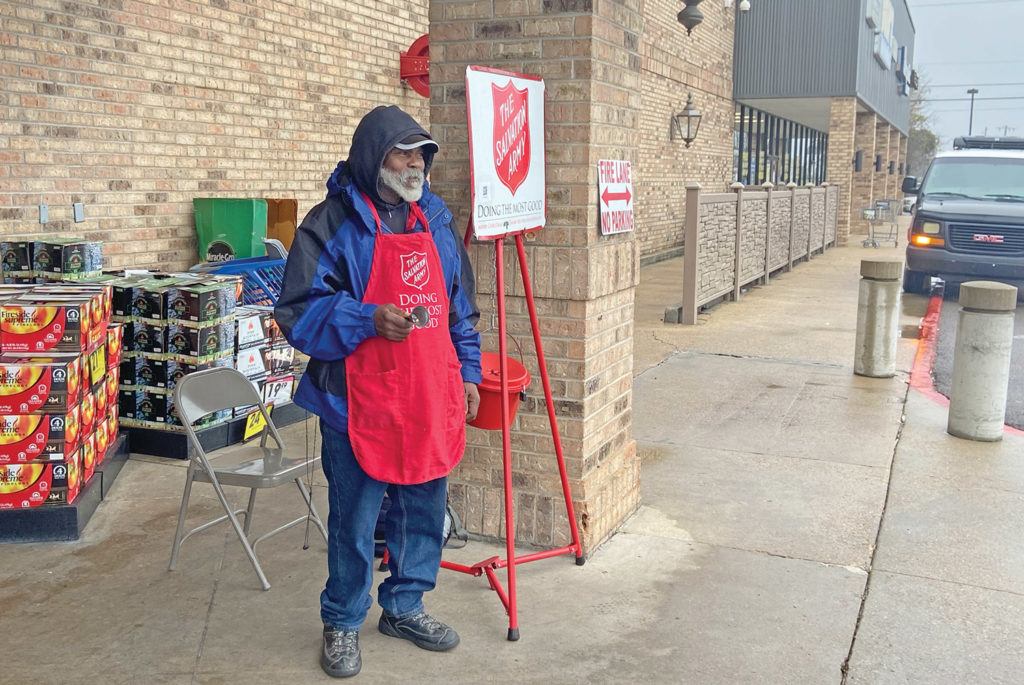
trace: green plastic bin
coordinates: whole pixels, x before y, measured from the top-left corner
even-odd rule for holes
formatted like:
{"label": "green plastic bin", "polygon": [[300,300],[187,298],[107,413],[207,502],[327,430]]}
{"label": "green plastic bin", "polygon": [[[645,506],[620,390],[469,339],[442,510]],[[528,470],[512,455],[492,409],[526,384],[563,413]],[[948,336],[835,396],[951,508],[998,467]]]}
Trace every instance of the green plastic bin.
{"label": "green plastic bin", "polygon": [[219,262],[242,258],[262,256],[266,254],[263,240],[267,234],[267,204],[266,199],[204,198],[193,198],[198,245],[198,254],[200,261]]}

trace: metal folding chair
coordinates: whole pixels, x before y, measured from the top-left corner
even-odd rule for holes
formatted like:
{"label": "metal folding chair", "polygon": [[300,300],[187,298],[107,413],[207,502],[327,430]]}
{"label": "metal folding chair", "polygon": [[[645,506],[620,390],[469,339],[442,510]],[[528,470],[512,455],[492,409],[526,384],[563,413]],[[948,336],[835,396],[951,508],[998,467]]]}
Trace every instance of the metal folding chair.
{"label": "metal folding chair", "polygon": [[[255,545],[271,536],[309,520],[315,524],[326,541],[327,533],[301,478],[319,462],[320,456],[287,456],[282,439],[256,389],[246,377],[235,369],[222,367],[200,371],[184,376],[175,386],[175,408],[188,435],[191,448],[188,470],[170,562],[169,570],[175,570],[181,545],[190,536],[224,521],[230,521],[265,590],[271,588],[254,553]],[[208,454],[201,444],[193,424],[204,417],[221,410],[256,405],[266,421],[266,427],[258,444],[233,446]],[[306,503],[306,511],[302,516],[249,542],[249,533],[257,490],[276,487],[290,482],[295,483]],[[226,514],[184,533],[185,522],[192,485],[195,481],[211,483]],[[236,486],[250,489],[247,509],[234,510],[224,494],[223,486]],[[272,438],[276,446],[267,447],[267,435]],[[239,514],[245,516],[244,527],[238,520]]]}

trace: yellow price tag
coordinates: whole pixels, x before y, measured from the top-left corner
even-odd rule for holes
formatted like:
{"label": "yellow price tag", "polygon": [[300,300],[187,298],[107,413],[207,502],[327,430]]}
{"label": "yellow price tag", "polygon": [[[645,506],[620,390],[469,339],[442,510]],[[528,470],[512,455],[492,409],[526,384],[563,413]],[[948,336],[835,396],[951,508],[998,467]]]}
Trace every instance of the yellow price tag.
{"label": "yellow price tag", "polygon": [[[247,415],[246,423],[243,435],[243,442],[248,440],[261,434],[266,427],[267,423],[261,411],[257,407]],[[267,407],[268,414],[272,411],[272,407]]]}

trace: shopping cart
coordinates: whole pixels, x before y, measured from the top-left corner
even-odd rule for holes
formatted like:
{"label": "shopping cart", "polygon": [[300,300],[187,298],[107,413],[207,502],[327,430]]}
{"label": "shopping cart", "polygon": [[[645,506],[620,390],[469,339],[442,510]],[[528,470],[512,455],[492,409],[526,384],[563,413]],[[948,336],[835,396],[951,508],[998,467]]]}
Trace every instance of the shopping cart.
{"label": "shopping cart", "polygon": [[243,304],[273,307],[280,295],[286,260],[272,257],[253,257],[232,260],[224,262],[209,262],[193,266],[189,271],[230,275],[241,275],[243,279]]}
{"label": "shopping cart", "polygon": [[893,241],[894,247],[898,247],[898,234],[897,217],[902,205],[899,200],[893,199],[876,200],[873,207],[861,209],[861,218],[868,222],[869,230],[868,237],[861,242],[864,247],[879,247],[879,241]]}
{"label": "shopping cart", "polygon": [[288,254],[287,250],[279,240],[264,238],[263,242],[268,256],[235,259],[223,262],[204,262],[190,267],[189,272],[210,273],[230,275],[241,275],[243,279],[243,305],[273,307],[280,295],[285,265]]}
{"label": "shopping cart", "polygon": [[865,208],[860,210],[860,217],[867,222],[867,238],[860,243],[865,247],[878,248],[880,241],[885,242],[892,241],[894,248],[899,246],[899,229],[896,223],[896,218],[903,207],[899,200],[876,200],[873,207]]}

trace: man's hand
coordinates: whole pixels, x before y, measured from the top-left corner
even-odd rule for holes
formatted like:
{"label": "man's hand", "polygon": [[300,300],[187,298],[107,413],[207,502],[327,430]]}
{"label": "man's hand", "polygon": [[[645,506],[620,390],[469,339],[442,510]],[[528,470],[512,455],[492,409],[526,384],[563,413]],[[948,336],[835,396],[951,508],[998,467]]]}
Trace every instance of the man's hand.
{"label": "man's hand", "polygon": [[392,303],[387,303],[377,307],[373,315],[374,324],[377,334],[392,342],[400,342],[406,340],[413,328],[413,324],[407,317],[404,311]]}
{"label": "man's hand", "polygon": [[464,382],[465,391],[466,413],[466,423],[471,422],[476,418],[480,402],[480,397],[477,385],[469,382]]}

